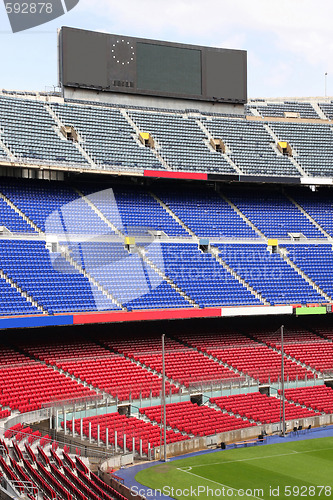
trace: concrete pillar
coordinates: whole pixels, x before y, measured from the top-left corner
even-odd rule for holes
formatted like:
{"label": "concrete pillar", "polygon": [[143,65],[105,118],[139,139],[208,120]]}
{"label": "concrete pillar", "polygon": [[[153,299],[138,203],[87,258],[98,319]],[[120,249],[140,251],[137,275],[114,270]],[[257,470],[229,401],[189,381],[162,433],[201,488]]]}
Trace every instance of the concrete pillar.
{"label": "concrete pillar", "polygon": [[105,437],[106,441],[106,447],[108,450],[109,444],[109,430],[110,429],[106,428],[106,439]]}
{"label": "concrete pillar", "polygon": [[72,435],[74,438],[75,434],[75,419],[73,415],[72,420]]}
{"label": "concrete pillar", "polygon": [[124,446],[123,444],[124,453],[126,453],[126,434],[124,434]]}
{"label": "concrete pillar", "polygon": [[82,441],[83,439],[83,420],[81,417],[80,422],[80,437]]}
{"label": "concrete pillar", "polygon": [[117,443],[117,431],[115,431],[115,452],[116,454],[118,450],[116,449],[118,448]]}
{"label": "concrete pillar", "polygon": [[91,435],[92,431],[91,433],[92,429],[92,425],[90,421],[89,424],[89,443],[93,442],[92,441],[92,437]]}
{"label": "concrete pillar", "polygon": [[140,458],[142,458],[142,439],[140,439]]}
{"label": "concrete pillar", "polygon": [[97,445],[100,446],[100,426],[98,423],[97,428]]}

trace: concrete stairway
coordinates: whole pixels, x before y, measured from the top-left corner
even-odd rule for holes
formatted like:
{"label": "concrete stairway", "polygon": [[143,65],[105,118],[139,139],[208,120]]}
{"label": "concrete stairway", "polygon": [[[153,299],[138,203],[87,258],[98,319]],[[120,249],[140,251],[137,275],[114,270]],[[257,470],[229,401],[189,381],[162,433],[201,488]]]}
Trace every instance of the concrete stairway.
{"label": "concrete stairway", "polygon": [[[79,141],[77,142],[73,142],[73,144],[80,153],[94,170],[100,170],[100,166],[98,165],[97,164],[85,149],[83,145],[83,138],[79,136]],[[56,131],[58,135],[62,140],[66,140],[62,134],[60,130],[64,125],[57,114],[48,103],[44,103],[46,109],[50,115],[56,123],[58,127]]]}
{"label": "concrete stairway", "polygon": [[163,201],[152,192],[148,192],[164,209],[170,216],[188,232],[191,237],[197,238],[196,234],[173,212]]}
{"label": "concrete stairway", "polygon": [[31,296],[26,292],[22,290],[20,286],[16,283],[1,270],[0,271],[0,278],[4,279],[7,283],[19,293],[25,300],[44,314],[48,314],[48,312],[47,311],[43,309],[43,307],[39,305],[37,301],[36,302],[32,296]]}
{"label": "concrete stairway", "polygon": [[332,302],[333,299],[327,294],[303,271],[289,258],[285,249],[278,248],[278,252],[282,259],[300,275],[310,286],[320,294],[321,294],[324,299],[328,302]]}
{"label": "concrete stairway", "polygon": [[285,197],[295,206],[296,206],[299,211],[328,239],[331,240],[333,239],[331,235],[324,230],[306,211],[303,207],[296,202],[293,198],[286,193],[285,189],[281,189]]}
{"label": "concrete stairway", "polygon": [[165,281],[178,293],[194,307],[199,309],[199,305],[176,284],[157,266],[145,255],[145,251],[143,248],[137,247],[136,248],[136,249],[138,253],[144,262],[148,265]]}
{"label": "concrete stairway", "polygon": [[[144,147],[140,142],[138,138],[139,135],[141,131],[134,121],[129,115],[127,111],[125,109],[121,109],[120,111],[123,116],[132,128],[135,130],[136,134],[133,138],[138,144],[140,147]],[[151,149],[156,158],[161,164],[164,168],[165,170],[170,171],[174,170],[165,160],[161,155],[159,152],[160,147],[157,141],[154,138],[155,147]]]}
{"label": "concrete stairway", "polygon": [[219,256],[219,252],[218,248],[214,247],[211,247],[211,251],[210,252],[214,259],[230,274],[241,284],[255,297],[261,301],[263,305],[270,305],[270,303],[258,292],[250,285],[237,273]]}

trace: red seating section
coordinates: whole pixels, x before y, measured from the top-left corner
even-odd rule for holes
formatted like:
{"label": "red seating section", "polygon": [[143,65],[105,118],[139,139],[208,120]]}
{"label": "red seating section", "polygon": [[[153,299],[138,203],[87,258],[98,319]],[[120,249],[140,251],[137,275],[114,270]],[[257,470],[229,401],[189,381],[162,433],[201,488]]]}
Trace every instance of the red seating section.
{"label": "red seating section", "polygon": [[[175,341],[167,338],[165,342],[165,369],[167,377],[182,384],[187,387],[192,383],[226,380],[239,378],[239,374],[206,357],[202,354]],[[162,363],[161,340],[159,336],[151,337],[140,339],[140,343],[135,339],[118,340],[115,342],[109,342],[105,341],[105,344],[117,351],[157,371],[162,374]]]}
{"label": "red seating section", "polygon": [[[304,329],[287,329],[284,333],[284,349],[285,353],[320,372],[333,372],[333,343],[328,340],[326,341],[317,335]],[[269,334],[265,333],[256,333],[256,337],[260,339],[266,343],[279,349],[281,348],[281,338],[279,332]]]}
{"label": "red seating section", "polygon": [[[178,335],[177,338],[191,345],[200,351],[208,353],[238,370],[263,383],[273,382],[278,380],[281,374],[281,355],[264,345],[258,343],[245,336],[232,332],[217,333],[194,335]],[[313,373],[285,357],[285,377],[291,381],[302,380],[306,377],[310,379],[314,378]]]}
{"label": "red seating section", "polygon": [[333,389],[324,385],[320,386],[316,386],[293,389],[286,389],[285,394],[286,399],[293,401],[319,412],[329,414],[333,413]]}
{"label": "red seating section", "polygon": [[[264,424],[275,423],[281,421],[282,407],[280,399],[256,392],[254,393],[234,395],[212,398],[209,400],[220,408],[241,416]],[[318,413],[300,407],[288,402],[285,402],[285,408],[286,420],[291,420],[316,416]]]}
{"label": "red seating section", "polygon": [[321,326],[317,327],[316,325],[316,332],[320,335],[324,337],[329,340],[333,340],[333,330],[327,327],[323,327]]}
{"label": "red seating section", "polygon": [[[23,346],[30,354],[36,356],[47,363],[58,367],[80,379],[108,393],[122,401],[129,400],[131,394],[132,399],[146,398],[152,396],[160,396],[161,392],[162,384],[161,378],[146,370],[120,355],[115,354],[104,348],[92,342],[78,342],[70,341],[67,343],[52,343],[42,346],[38,345],[34,346],[29,345]],[[172,385],[167,382],[167,392],[177,393],[179,390],[176,386]]]}
{"label": "red seating section", "polygon": [[24,412],[40,409],[43,404],[59,400],[70,400],[75,398],[84,397],[95,398],[97,394],[95,392],[58,372],[11,349],[1,349],[0,384],[0,405]]}
{"label": "red seating section", "polygon": [[7,409],[1,409],[1,406],[0,408],[0,420],[6,418],[11,415],[11,411]]}
{"label": "red seating section", "polygon": [[[16,452],[18,462],[7,453],[2,457],[0,455],[0,476],[4,476],[8,479],[15,482],[15,486],[19,492],[26,495],[31,499],[36,498],[31,495],[32,491],[27,491],[24,484],[28,483],[35,488],[34,494],[37,494],[39,490],[43,497],[49,499],[61,498],[63,500],[112,500],[116,498],[123,500],[127,499],[111,487],[105,484],[101,479],[91,472],[77,456],[75,462],[67,455],[63,452],[63,460],[51,449],[51,458],[38,446],[38,454],[42,461],[37,460],[36,456],[30,447],[26,446],[28,454],[28,459],[24,458],[21,451],[16,443],[12,443]],[[8,450],[7,445],[3,446]]]}
{"label": "red seating section", "polygon": [[[166,421],[167,425],[186,433],[196,436],[206,436],[214,434],[248,427],[257,425],[250,422],[225,413],[220,412],[206,406],[199,406],[188,401],[186,402],[175,403],[166,405]],[[151,421],[161,422],[161,406],[155,406],[153,407],[140,409],[140,412],[148,417]]]}
{"label": "red seating section", "polygon": [[[117,431],[117,443],[119,447],[123,447],[124,443],[124,434],[126,434],[126,449],[133,451],[132,440],[135,436],[135,448],[138,453],[140,450],[140,438],[142,441],[142,452],[148,454],[148,442],[152,448],[160,445],[160,441],[161,431],[159,427],[148,422],[133,417],[129,417],[115,413],[109,414],[83,418],[83,431],[84,435],[89,436],[89,422],[91,422],[92,432],[92,437],[97,441],[97,426],[100,425],[100,440],[106,443],[106,428],[109,428],[109,443],[115,444],[115,431]],[[171,430],[167,432],[167,443],[172,443],[188,439],[188,437]],[[75,420],[75,428],[76,432],[80,433],[80,420]],[[66,425],[69,429],[72,429],[72,422],[67,420]]]}

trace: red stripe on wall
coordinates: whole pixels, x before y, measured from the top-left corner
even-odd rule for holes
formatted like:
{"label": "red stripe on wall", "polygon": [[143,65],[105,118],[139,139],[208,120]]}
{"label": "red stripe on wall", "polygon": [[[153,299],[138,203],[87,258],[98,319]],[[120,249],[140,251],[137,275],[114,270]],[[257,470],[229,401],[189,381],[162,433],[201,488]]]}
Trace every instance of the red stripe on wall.
{"label": "red stripe on wall", "polygon": [[81,324],[104,323],[152,320],[181,319],[211,317],[221,317],[221,308],[207,308],[205,309],[181,309],[155,310],[141,311],[125,312],[121,311],[117,312],[106,312],[79,314],[73,315],[73,324]]}
{"label": "red stripe on wall", "polygon": [[144,176],[150,177],[169,178],[181,179],[204,180],[208,180],[208,174],[203,173],[187,172],[172,172],[168,171],[152,170],[144,170]]}

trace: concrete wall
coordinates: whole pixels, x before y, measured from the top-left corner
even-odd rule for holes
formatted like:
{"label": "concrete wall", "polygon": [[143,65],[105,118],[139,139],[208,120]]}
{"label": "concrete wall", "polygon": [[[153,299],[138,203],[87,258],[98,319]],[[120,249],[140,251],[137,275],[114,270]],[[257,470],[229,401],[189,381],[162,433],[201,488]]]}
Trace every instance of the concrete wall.
{"label": "concrete wall", "polygon": [[111,469],[120,467],[132,464],[134,463],[134,457],[133,453],[129,453],[125,455],[117,455],[109,459],[104,462],[103,463],[100,468],[101,471],[106,472]]}
{"label": "concrete wall", "polygon": [[124,94],[112,92],[101,92],[93,90],[88,90],[68,87],[64,89],[64,97],[71,99],[89,100],[99,103],[115,104],[125,106],[130,106],[151,107],[174,110],[180,110],[191,109],[205,112],[229,114],[238,114],[244,115],[244,105],[240,104],[218,103],[192,100],[188,99],[178,99],[165,97]]}
{"label": "concrete wall", "polygon": [[[167,445],[167,454],[169,457],[176,456],[207,449],[211,446],[219,446],[221,442],[230,443],[257,438],[259,434],[261,434],[263,430],[269,435],[280,430],[280,423],[275,423],[273,424],[269,424],[241,429],[222,433],[213,436],[196,438],[181,442],[174,443]],[[287,421],[287,432],[292,431],[295,426],[302,425],[303,429],[308,428],[310,424],[312,428],[326,425],[333,424],[333,414],[328,415],[320,415],[322,416]],[[155,459],[160,459],[160,447],[154,449],[154,455]],[[161,457],[163,457],[163,448]]]}
{"label": "concrete wall", "polygon": [[113,479],[111,475],[106,473],[107,472],[101,472],[100,475],[101,479],[107,484],[113,488],[126,498],[130,500],[134,498],[138,500],[146,500],[144,499],[146,498],[141,496],[133,492],[133,494],[130,489],[121,483]]}

